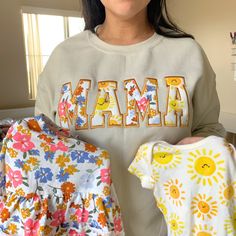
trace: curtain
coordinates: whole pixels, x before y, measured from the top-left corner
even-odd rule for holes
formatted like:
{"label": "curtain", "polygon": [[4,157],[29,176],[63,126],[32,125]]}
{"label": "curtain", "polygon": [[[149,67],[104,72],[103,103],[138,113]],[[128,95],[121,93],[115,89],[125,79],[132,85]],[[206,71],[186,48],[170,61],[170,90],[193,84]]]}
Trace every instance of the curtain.
{"label": "curtain", "polygon": [[28,24],[26,37],[27,53],[27,59],[28,75],[29,93],[30,99],[35,99],[37,91],[38,75],[42,72],[43,68],[42,58],[40,44],[40,40],[38,23],[38,19],[37,14],[27,14],[27,22]]}

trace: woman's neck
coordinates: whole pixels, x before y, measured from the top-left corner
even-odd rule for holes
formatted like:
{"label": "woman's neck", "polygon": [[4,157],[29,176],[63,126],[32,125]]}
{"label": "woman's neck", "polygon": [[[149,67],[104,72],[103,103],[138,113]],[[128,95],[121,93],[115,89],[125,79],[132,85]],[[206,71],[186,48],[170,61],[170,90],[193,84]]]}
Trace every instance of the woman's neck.
{"label": "woman's neck", "polygon": [[140,12],[140,16],[136,16],[130,19],[126,20],[122,20],[108,13],[106,13],[106,18],[103,24],[99,26],[96,33],[100,39],[108,43],[118,45],[128,45],[137,43],[145,40],[153,35],[154,31],[154,30],[151,25],[150,25],[146,16],[146,14]]}

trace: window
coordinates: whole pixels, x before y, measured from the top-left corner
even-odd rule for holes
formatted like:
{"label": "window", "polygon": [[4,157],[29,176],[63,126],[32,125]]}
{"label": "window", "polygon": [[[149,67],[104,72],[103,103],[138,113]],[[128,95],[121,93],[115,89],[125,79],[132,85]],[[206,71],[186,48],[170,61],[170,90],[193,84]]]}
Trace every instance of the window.
{"label": "window", "polygon": [[53,50],[56,46],[67,38],[72,36],[84,30],[84,22],[83,18],[78,16],[80,14],[74,12],[66,11],[57,11],[52,13],[50,9],[49,15],[46,9],[34,9],[25,7],[22,10],[23,27],[24,31],[25,49],[27,68],[28,79],[29,97],[31,99],[36,99],[38,76],[42,71],[49,57]]}

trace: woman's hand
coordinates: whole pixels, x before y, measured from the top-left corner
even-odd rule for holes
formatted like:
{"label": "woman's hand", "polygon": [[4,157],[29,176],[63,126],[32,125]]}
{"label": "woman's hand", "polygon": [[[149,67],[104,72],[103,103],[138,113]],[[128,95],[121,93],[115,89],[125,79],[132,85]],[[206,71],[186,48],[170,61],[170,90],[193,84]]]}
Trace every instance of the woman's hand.
{"label": "woman's hand", "polygon": [[177,145],[191,144],[199,141],[205,138],[203,137],[187,137],[183,139],[178,142]]}

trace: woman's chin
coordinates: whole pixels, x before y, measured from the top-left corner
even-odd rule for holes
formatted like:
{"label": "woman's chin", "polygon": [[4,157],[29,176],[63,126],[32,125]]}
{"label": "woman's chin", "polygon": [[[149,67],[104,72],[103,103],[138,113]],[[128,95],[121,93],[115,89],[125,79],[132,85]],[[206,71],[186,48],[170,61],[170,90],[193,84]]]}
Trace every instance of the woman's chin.
{"label": "woman's chin", "polygon": [[114,4],[107,4],[106,6],[104,1],[105,8],[112,14],[120,18],[120,19],[127,20],[131,19],[137,15],[145,11],[146,11],[146,7],[149,2],[148,0],[143,1],[143,0],[137,2],[137,0],[117,0],[112,3]]}

